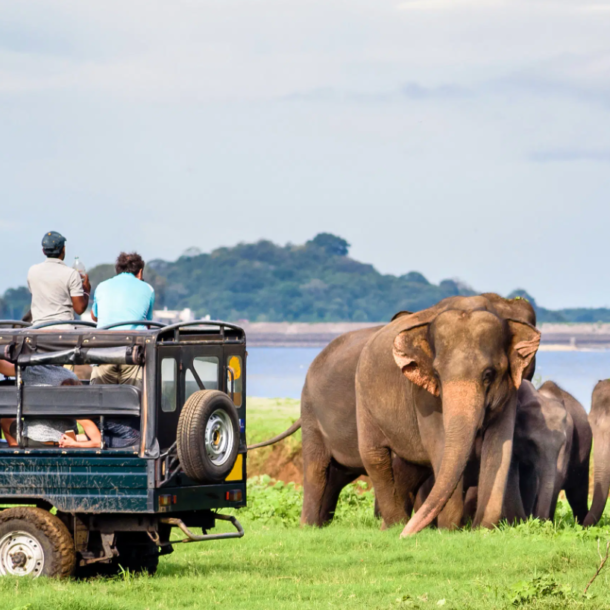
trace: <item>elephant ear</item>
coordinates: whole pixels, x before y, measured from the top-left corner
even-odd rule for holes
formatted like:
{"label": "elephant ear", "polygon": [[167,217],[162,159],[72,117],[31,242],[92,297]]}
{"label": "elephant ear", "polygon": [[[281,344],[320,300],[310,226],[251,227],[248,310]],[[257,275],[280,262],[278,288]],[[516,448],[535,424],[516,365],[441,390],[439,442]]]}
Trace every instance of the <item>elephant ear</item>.
{"label": "elephant ear", "polygon": [[401,331],[396,337],[393,344],[393,351],[394,359],[404,375],[413,383],[423,388],[435,396],[440,396],[439,384],[433,372],[433,353],[428,338],[429,323],[424,323]]}
{"label": "elephant ear", "polygon": [[518,389],[521,385],[524,370],[528,367],[535,355],[539,347],[541,334],[535,327],[527,323],[512,319],[507,320],[511,335],[511,339],[509,351],[509,358],[511,371],[511,375],[514,385]]}

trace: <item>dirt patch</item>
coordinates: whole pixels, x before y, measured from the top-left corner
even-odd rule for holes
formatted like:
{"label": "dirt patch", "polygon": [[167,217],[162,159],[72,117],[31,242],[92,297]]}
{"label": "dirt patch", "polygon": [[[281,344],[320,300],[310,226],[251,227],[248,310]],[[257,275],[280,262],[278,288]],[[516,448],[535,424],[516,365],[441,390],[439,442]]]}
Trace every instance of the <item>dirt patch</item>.
{"label": "dirt patch", "polygon": [[288,439],[270,447],[254,450],[248,453],[248,477],[266,474],[275,479],[287,482],[294,482],[300,485],[303,483],[303,471],[302,448],[300,443],[295,443],[293,439]]}
{"label": "dirt patch", "polygon": [[[273,446],[254,450],[248,453],[248,462],[247,467],[248,477],[266,474],[272,478],[286,483],[293,482],[299,485],[303,485],[303,460],[301,443],[289,438]],[[357,480],[366,482],[369,489],[372,489],[372,484],[368,476],[360,476]]]}

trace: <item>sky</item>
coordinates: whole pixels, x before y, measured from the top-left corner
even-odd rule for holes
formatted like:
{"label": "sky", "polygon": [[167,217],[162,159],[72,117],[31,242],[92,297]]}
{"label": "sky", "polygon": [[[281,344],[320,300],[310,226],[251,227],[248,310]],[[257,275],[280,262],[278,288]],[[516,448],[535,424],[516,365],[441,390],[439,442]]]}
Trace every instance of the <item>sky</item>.
{"label": "sky", "polygon": [[386,273],[402,274],[416,269],[433,282],[457,277],[477,290],[504,293],[523,287],[547,308],[610,306],[608,258],[610,243],[610,0],[289,0],[107,0],[98,3],[79,0],[0,0],[0,240],[3,256],[0,290],[24,284],[28,267],[41,260],[40,241],[46,230],[61,231],[67,238],[69,264],[77,254],[87,266],[113,261],[120,250],[137,250],[146,258],[175,259],[190,246],[204,250],[262,239],[300,244],[325,230],[349,240],[352,256]]}

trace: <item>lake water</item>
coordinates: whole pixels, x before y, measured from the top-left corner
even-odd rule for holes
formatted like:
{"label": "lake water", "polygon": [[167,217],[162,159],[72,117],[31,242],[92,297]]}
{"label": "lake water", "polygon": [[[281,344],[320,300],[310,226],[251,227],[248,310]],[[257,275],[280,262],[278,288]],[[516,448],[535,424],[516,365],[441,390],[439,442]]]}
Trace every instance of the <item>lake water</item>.
{"label": "lake water", "polygon": [[[299,398],[308,367],[321,349],[317,348],[248,348],[248,395],[260,397],[280,397]],[[597,351],[540,351],[537,356],[537,368],[535,381],[553,380],[573,395],[589,410],[591,394],[594,386],[601,379],[610,378],[610,349]]]}

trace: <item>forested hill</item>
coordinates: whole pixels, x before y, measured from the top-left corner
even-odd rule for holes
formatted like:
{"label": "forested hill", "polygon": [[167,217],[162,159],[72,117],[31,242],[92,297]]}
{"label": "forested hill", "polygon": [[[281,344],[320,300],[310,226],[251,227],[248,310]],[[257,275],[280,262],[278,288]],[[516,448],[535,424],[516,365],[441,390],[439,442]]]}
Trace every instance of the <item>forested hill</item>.
{"label": "forested hill", "polygon": [[[420,273],[413,271],[400,276],[380,274],[372,265],[361,263],[349,257],[349,244],[342,238],[324,232],[303,245],[280,246],[265,240],[252,244],[242,244],[229,248],[220,248],[207,254],[191,247],[175,262],[151,260],[145,270],[145,279],[155,286],[157,298],[156,307],[174,309],[191,308],[198,317],[210,314],[212,318],[229,320],[318,322],[331,321],[387,321],[399,310],[415,311],[427,307],[448,296],[476,294],[474,290],[458,281],[448,279],[435,286]],[[610,321],[610,309],[589,309],[553,311],[538,307],[534,300],[521,289],[509,295],[527,297],[536,307],[540,321],[574,322]],[[5,318],[20,317],[29,307],[29,294],[25,288],[8,289],[0,301],[0,317]],[[105,263],[90,270],[90,277],[94,288],[100,282],[114,275],[114,265]]]}
{"label": "forested hill", "polygon": [[198,254],[182,257],[175,262],[151,261],[150,267],[168,281],[160,298],[168,308],[189,307],[198,313],[231,320],[246,319],[253,321],[373,321],[388,320],[400,309],[417,310],[428,306],[447,296],[473,293],[449,279],[437,286],[429,283],[421,274],[412,272],[403,276],[382,275],[370,265],[356,261],[348,256],[349,244],[341,238],[328,234],[320,234],[304,245],[279,246],[267,241],[218,249],[209,254]]}

